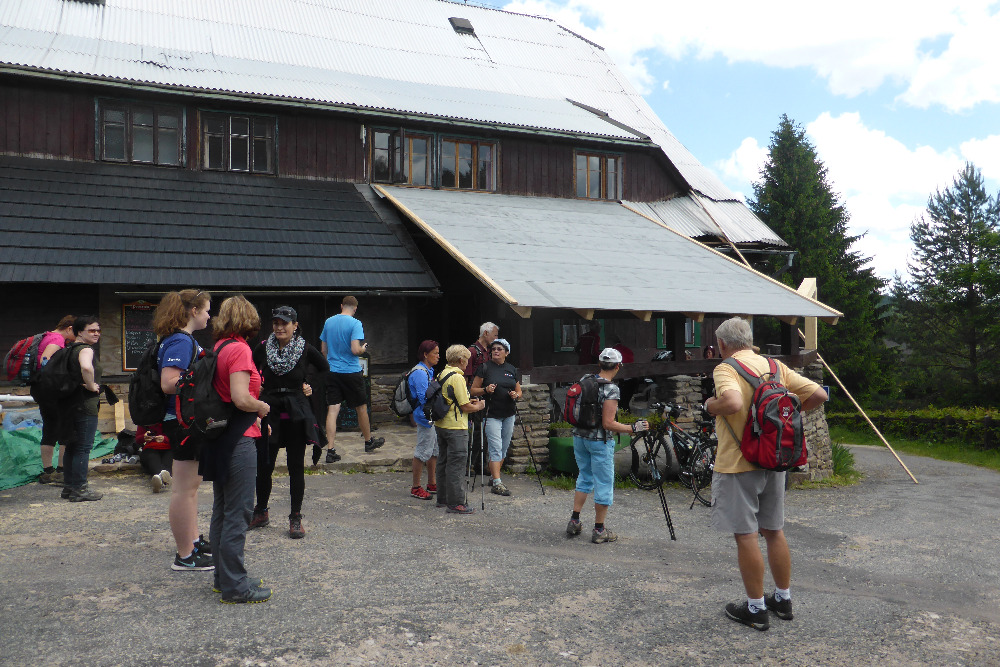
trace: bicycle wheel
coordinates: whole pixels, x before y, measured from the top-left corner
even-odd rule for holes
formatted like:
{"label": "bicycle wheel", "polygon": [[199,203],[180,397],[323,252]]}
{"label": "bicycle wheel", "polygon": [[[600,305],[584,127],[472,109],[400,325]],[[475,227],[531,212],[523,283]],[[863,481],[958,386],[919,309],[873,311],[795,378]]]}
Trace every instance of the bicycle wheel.
{"label": "bicycle wheel", "polygon": [[690,479],[696,498],[705,506],[711,506],[711,496],[707,491],[711,484],[714,469],[715,449],[703,442],[698,442],[693,453],[689,470]]}
{"label": "bicycle wheel", "polygon": [[664,480],[663,468],[670,463],[666,458],[669,454],[663,436],[655,439],[648,433],[635,435],[630,442],[632,458],[630,469],[630,477],[637,487],[646,490],[654,489],[662,485]]}

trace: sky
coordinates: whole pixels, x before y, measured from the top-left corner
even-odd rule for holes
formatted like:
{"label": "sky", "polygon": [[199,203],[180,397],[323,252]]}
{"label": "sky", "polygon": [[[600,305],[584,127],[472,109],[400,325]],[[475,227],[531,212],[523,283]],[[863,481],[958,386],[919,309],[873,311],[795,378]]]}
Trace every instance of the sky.
{"label": "sky", "polygon": [[850,213],[850,233],[864,236],[854,246],[883,278],[906,277],[910,223],[923,214],[928,199],[937,190],[947,188],[968,160],[982,171],[989,194],[1000,194],[1000,0],[939,0],[914,4],[883,0],[844,0],[837,4],[775,1],[682,3],[671,0],[524,0],[486,1],[478,4],[547,17],[603,46],[673,134],[736,193],[749,198],[782,113],[803,127],[828,171],[829,184]]}

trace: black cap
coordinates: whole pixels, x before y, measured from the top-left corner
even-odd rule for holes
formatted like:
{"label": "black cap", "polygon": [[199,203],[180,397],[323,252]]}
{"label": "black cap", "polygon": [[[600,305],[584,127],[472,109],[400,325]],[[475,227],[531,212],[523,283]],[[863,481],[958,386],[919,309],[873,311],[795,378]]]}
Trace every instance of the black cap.
{"label": "black cap", "polygon": [[290,323],[293,322],[297,322],[297,314],[294,308],[287,306],[281,306],[272,310],[272,318],[276,319],[280,319]]}

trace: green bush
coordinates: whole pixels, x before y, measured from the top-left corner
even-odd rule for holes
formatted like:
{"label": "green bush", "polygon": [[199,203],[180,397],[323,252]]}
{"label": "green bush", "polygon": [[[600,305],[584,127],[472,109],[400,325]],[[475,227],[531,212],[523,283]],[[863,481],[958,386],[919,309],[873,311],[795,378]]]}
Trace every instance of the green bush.
{"label": "green bush", "polygon": [[838,442],[831,442],[832,456],[833,474],[837,476],[848,477],[857,473],[855,466],[855,458],[853,452],[846,446]]}
{"label": "green bush", "polygon": [[[1000,412],[994,409],[977,407],[971,408],[938,408],[931,407],[920,410],[868,411],[868,416],[883,434],[935,442],[957,441],[985,450],[1000,449]],[[853,429],[868,429],[867,423],[861,415],[855,412],[844,413],[831,412],[826,415],[830,426],[841,426]]]}

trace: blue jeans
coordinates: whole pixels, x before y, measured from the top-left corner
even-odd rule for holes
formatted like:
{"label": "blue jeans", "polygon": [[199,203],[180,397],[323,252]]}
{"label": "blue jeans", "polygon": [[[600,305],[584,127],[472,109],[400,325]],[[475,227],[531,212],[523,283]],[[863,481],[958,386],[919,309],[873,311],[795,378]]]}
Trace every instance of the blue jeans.
{"label": "blue jeans", "polygon": [[64,479],[67,486],[75,489],[83,487],[87,482],[89,455],[92,450],[97,427],[98,415],[76,414],[71,417],[72,423],[72,429],[70,441],[65,444],[64,467]]}
{"label": "blue jeans", "polygon": [[228,463],[228,476],[224,483],[213,482],[214,499],[210,530],[210,538],[215,566],[215,578],[225,598],[244,594],[251,587],[244,562],[244,551],[247,527],[252,516],[257,470],[257,451],[254,439],[244,435],[236,444]]}
{"label": "blue jeans", "polygon": [[594,503],[609,506],[613,505],[614,471],[614,450],[615,442],[613,438],[609,438],[605,441],[585,439],[574,435],[574,454],[579,469],[579,473],[576,484],[576,491],[583,493],[594,493]]}
{"label": "blue jeans", "polygon": [[489,461],[494,462],[498,462],[505,459],[511,442],[515,418],[513,415],[507,418],[499,419],[490,417],[485,420],[484,431],[488,445]]}

